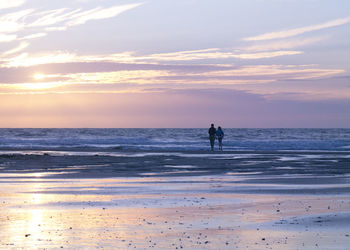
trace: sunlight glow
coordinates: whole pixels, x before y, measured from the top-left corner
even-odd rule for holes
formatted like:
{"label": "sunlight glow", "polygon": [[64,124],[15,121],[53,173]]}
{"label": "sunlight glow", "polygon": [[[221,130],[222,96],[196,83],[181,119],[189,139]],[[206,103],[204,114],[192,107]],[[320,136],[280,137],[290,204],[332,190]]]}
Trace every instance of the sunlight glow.
{"label": "sunlight glow", "polygon": [[12,87],[16,89],[29,90],[39,90],[53,88],[61,86],[66,85],[66,83],[60,82],[45,82],[41,83],[28,83],[16,84]]}
{"label": "sunlight glow", "polygon": [[42,74],[36,74],[32,77],[36,80],[40,80],[46,78],[46,76]]}

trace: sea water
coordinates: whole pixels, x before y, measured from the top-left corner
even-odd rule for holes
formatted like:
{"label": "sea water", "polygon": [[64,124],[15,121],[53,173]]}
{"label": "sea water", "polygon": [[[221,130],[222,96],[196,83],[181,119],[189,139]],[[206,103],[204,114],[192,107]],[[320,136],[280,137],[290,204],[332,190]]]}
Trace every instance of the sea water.
{"label": "sea water", "polygon": [[[196,150],[208,150],[209,146],[208,133],[208,129],[199,128],[179,129],[164,128],[156,129],[88,129],[84,128],[70,129],[49,129],[45,128],[37,129],[31,129],[27,128],[19,129],[10,129],[4,128],[0,130],[0,150],[46,150],[63,149],[68,150],[76,148],[90,150],[102,149],[105,150],[119,150],[123,151],[138,150],[154,151],[161,150],[170,150],[168,151],[181,150],[187,151]],[[224,146],[224,150],[246,150],[250,151],[289,150],[334,151],[350,151],[350,129],[247,129],[232,128],[224,129],[225,135],[223,142]]]}

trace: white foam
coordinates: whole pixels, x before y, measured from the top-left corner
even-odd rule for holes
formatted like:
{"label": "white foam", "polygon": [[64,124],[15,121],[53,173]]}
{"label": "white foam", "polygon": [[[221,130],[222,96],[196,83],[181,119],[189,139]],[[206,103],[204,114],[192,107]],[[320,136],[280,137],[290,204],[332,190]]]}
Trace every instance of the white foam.
{"label": "white foam", "polygon": [[170,168],[178,168],[191,169],[198,168],[197,166],[189,165],[166,165],[163,167]]}

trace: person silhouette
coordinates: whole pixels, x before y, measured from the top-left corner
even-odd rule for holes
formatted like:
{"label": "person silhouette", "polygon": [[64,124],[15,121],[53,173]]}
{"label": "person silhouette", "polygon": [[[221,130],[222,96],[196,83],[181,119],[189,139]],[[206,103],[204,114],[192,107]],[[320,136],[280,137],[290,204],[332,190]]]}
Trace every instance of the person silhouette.
{"label": "person silhouette", "polygon": [[216,134],[216,127],[215,129],[214,124],[211,124],[211,126],[208,131],[209,137],[211,148],[212,152],[214,149],[214,145]]}
{"label": "person silhouette", "polygon": [[224,137],[224,133],[221,127],[219,126],[218,125],[218,130],[216,132],[216,136],[218,140],[219,148],[219,150],[223,151],[221,150],[223,150],[222,147],[222,141]]}

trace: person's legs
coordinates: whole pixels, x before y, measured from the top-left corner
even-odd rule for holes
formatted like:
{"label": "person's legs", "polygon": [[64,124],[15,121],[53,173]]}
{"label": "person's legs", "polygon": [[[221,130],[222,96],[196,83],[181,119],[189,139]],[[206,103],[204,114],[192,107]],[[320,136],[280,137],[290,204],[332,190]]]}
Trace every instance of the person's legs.
{"label": "person's legs", "polygon": [[213,152],[214,148],[214,145],[215,137],[212,137],[211,135],[210,140],[211,149]]}
{"label": "person's legs", "polygon": [[219,150],[222,150],[222,138],[219,138],[218,140],[219,146]]}

